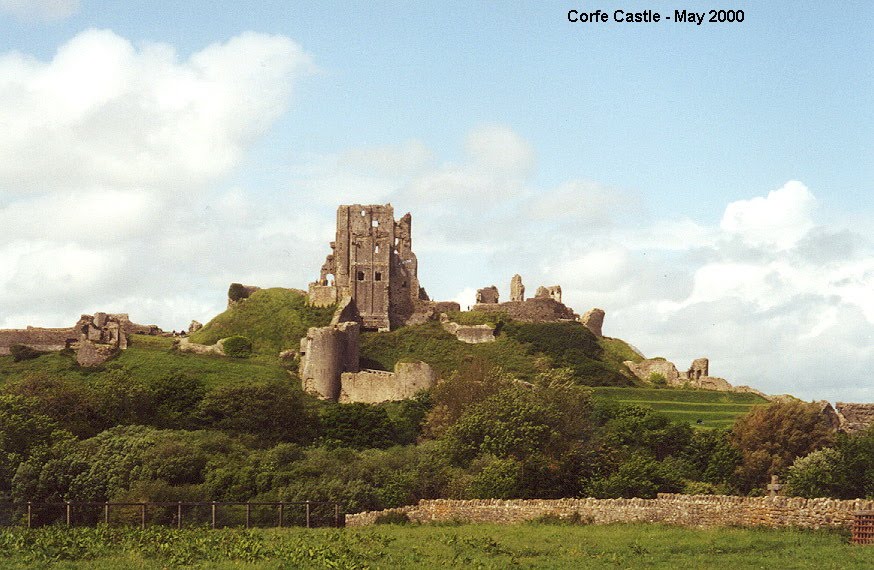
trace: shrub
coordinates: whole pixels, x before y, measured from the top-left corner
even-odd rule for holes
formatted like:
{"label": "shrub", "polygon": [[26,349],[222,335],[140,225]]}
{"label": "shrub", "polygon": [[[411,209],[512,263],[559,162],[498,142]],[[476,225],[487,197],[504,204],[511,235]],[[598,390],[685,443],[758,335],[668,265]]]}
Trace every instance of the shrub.
{"label": "shrub", "polygon": [[252,353],[252,342],[245,336],[236,335],[225,339],[222,346],[226,355],[235,358],[248,358]]}
{"label": "shrub", "polygon": [[232,301],[236,302],[249,297],[250,294],[248,289],[243,285],[239,283],[232,283],[229,288],[228,293],[228,298]]}
{"label": "shrub", "polygon": [[34,359],[46,353],[45,352],[37,350],[28,346],[19,344],[10,345],[10,354],[12,355],[14,363]]}
{"label": "shrub", "polygon": [[655,386],[659,387],[663,387],[667,385],[667,381],[665,376],[661,373],[653,372],[648,376],[648,382]]}

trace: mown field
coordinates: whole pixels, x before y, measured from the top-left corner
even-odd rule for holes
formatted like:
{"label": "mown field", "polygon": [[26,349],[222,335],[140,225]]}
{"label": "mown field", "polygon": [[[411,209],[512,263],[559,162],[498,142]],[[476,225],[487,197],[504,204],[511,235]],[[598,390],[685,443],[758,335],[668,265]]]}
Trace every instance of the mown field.
{"label": "mown field", "polygon": [[676,420],[685,421],[695,426],[709,428],[726,428],[731,426],[738,417],[746,413],[754,406],[766,404],[766,400],[755,394],[719,392],[698,390],[631,388],[598,387],[593,389],[597,397],[622,404],[633,404],[650,407]]}
{"label": "mown field", "polygon": [[353,529],[196,530],[97,528],[6,529],[0,532],[0,554],[3,568],[99,568],[103,569],[142,568],[356,568],[544,568],[567,569],[594,568],[788,568],[847,569],[871,567],[872,548],[849,545],[846,532],[750,529],[692,529],[650,524],[591,526],[552,525],[540,523],[509,526],[479,525],[439,526],[383,526]]}

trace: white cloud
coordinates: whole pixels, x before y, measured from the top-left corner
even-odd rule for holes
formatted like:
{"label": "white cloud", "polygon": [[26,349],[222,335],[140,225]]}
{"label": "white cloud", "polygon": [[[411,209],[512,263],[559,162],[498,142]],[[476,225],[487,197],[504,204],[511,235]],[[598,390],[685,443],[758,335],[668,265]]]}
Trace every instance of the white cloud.
{"label": "white cloud", "polygon": [[9,13],[22,20],[59,20],[67,18],[71,16],[78,11],[80,2],[77,0],[0,0],[0,11]]}
{"label": "white cloud", "polygon": [[755,246],[775,246],[780,249],[786,249],[793,246],[815,226],[810,216],[816,200],[805,185],[797,181],[790,181],[779,189],[769,192],[768,196],[733,202],[726,207],[720,226],[728,234],[737,236],[747,244]]}
{"label": "white cloud", "polygon": [[244,149],[274,121],[286,106],[293,80],[313,68],[309,58],[297,44],[284,37],[246,32],[222,44],[211,45],[182,62],[170,46],[153,44],[136,49],[129,41],[108,30],[87,30],[60,47],[52,61],[44,62],[15,52],[0,56],[0,124],[5,134],[0,140],[0,184],[10,192],[37,192],[76,184],[120,186],[138,185],[167,192],[195,188],[228,172],[239,160]]}
{"label": "white cloud", "polygon": [[295,80],[314,69],[309,57],[289,38],[246,32],[223,43],[212,44],[182,61],[171,46],[156,44],[136,46],[109,30],[87,30],[61,46],[50,62],[13,52],[0,55],[0,240],[0,309],[4,326],[68,326],[80,313],[101,310],[129,312],[133,318],[173,325],[190,317],[206,318],[203,307],[220,310],[227,282],[250,278],[283,285],[299,251],[288,251],[289,242],[307,243],[306,223],[298,223],[291,236],[257,232],[281,221],[295,225],[295,216],[284,215],[276,203],[259,203],[244,189],[223,190],[220,181],[233,170],[256,138],[267,130],[287,106]]}

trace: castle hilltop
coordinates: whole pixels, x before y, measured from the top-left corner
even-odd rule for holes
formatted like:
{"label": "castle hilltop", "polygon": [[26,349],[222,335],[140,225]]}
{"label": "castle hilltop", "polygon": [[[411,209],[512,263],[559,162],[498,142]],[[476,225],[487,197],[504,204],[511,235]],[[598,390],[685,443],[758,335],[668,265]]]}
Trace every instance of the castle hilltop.
{"label": "castle hilltop", "polygon": [[[276,353],[285,370],[296,370],[303,391],[328,401],[371,403],[408,399],[434,386],[447,371],[446,354],[458,361],[472,354],[502,354],[508,344],[461,348],[461,344],[514,343],[512,350],[531,350],[524,358],[539,359],[542,365],[575,369],[579,380],[595,386],[633,386],[647,388],[683,388],[748,394],[774,399],[748,386],[733,386],[725,379],[711,375],[708,358],[696,358],[687,369],[662,358],[647,358],[623,341],[602,335],[606,311],[595,307],[580,315],[564,303],[561,285],[543,285],[527,288],[520,274],[513,275],[504,296],[495,284],[477,289],[475,303],[464,312],[456,301],[432,301],[419,279],[417,257],[413,250],[411,213],[396,218],[392,204],[350,204],[337,207],[335,236],[317,277],[305,290],[281,288],[262,290],[259,286],[234,283],[228,288],[228,309],[205,326],[193,320],[187,331],[166,333],[153,325],[136,325],[124,313],[84,315],[71,327],[0,330],[0,356],[11,355],[14,361],[38,357],[41,353],[69,351],[81,368],[98,368],[127,349],[134,334],[172,337],[173,352],[216,357],[237,356],[225,350],[225,341],[235,336],[263,355]],[[857,432],[874,423],[874,404],[822,403],[822,410],[836,430]],[[392,345],[399,338],[399,346],[383,347],[393,355],[375,360],[372,344]],[[550,335],[562,338],[551,354],[546,348]],[[400,346],[411,338],[419,339],[418,350]],[[421,349],[432,340],[436,348]]]}

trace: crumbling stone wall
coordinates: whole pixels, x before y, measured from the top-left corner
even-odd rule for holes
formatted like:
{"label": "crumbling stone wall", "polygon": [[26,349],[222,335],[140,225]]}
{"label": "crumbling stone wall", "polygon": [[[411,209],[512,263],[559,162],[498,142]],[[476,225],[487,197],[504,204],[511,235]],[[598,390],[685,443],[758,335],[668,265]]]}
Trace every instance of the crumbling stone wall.
{"label": "crumbling stone wall", "polygon": [[8,355],[12,345],[20,344],[41,351],[54,352],[70,348],[77,350],[77,362],[82,366],[89,367],[101,364],[128,346],[128,336],[136,325],[131,324],[127,314],[111,314],[100,312],[91,315],[82,315],[72,328],[43,328],[29,327],[25,329],[9,330],[0,330],[0,355]]}
{"label": "crumbling stone wall", "polygon": [[339,403],[359,402],[375,404],[387,401],[397,401],[411,398],[420,391],[430,389],[436,382],[437,377],[436,372],[425,362],[397,362],[393,372],[373,370],[364,370],[357,372],[344,372],[341,376],[340,394],[338,399]]}
{"label": "crumbling stone wall", "polygon": [[516,274],[511,278],[510,289],[510,301],[521,302],[525,300],[525,287],[522,281],[521,275]]}
{"label": "crumbling stone wall", "polygon": [[536,290],[535,297],[538,298],[550,298],[554,300],[559,303],[563,302],[562,301],[562,291],[560,285],[556,285],[552,286],[541,286]]}
{"label": "crumbling stone wall", "polygon": [[742,526],[755,527],[850,528],[856,511],[874,509],[874,500],[855,500],[809,499],[777,496],[760,497],[660,494],[656,499],[604,499],[510,500],[422,500],[416,505],[383,511],[346,515],[346,526],[365,526],[373,524],[379,515],[391,512],[406,514],[412,521],[421,523],[448,522],[516,524],[549,515],[567,519],[575,515],[594,524],[642,522],[657,522],[692,527]]}
{"label": "crumbling stone wall", "polygon": [[605,317],[605,310],[598,308],[593,308],[588,311],[580,318],[580,322],[593,333],[596,337],[600,338],[603,336],[602,331],[603,322]]}
{"label": "crumbling stone wall", "polygon": [[450,321],[444,313],[441,317],[441,324],[444,329],[461,341],[470,344],[476,344],[495,341],[495,327],[487,324],[473,325],[463,325]]}
{"label": "crumbling stone wall", "polygon": [[555,322],[565,320],[575,320],[578,316],[567,306],[550,298],[529,298],[522,302],[512,301],[495,304],[477,304],[471,309],[477,311],[490,311],[506,313],[512,319],[523,322]]}
{"label": "crumbling stone wall", "polygon": [[0,330],[0,355],[10,355],[10,347],[14,345],[23,345],[37,350],[50,352],[63,350],[78,340],[78,331],[74,328],[43,328],[29,327],[25,329],[14,329]]}
{"label": "crumbling stone wall", "polygon": [[709,376],[709,360],[706,358],[696,358],[691,364],[686,374],[686,378],[689,380],[699,380],[700,378]]}
{"label": "crumbling stone wall", "polygon": [[645,359],[640,362],[625,361],[624,363],[635,376],[644,382],[651,382],[654,374],[663,376],[668,386],[685,386],[707,390],[722,391],[750,392],[765,396],[758,391],[746,386],[735,388],[725,379],[708,375],[709,369],[709,361],[705,358],[699,358],[694,360],[687,372],[679,372],[673,363],[661,358]]}
{"label": "crumbling stone wall", "polygon": [[849,403],[839,402],[834,406],[840,421],[840,430],[851,433],[864,430],[873,425],[874,425],[874,404],[870,403]]}
{"label": "crumbling stone wall", "polygon": [[481,289],[478,289],[476,293],[476,304],[495,304],[499,303],[499,292],[496,286],[492,285]]}
{"label": "crumbling stone wall", "polygon": [[127,314],[110,314],[99,312],[92,315],[82,315],[75,327],[79,332],[79,340],[77,348],[77,361],[80,366],[87,367],[93,367],[101,364],[122,350],[128,347],[128,331],[130,327],[130,321]]}

